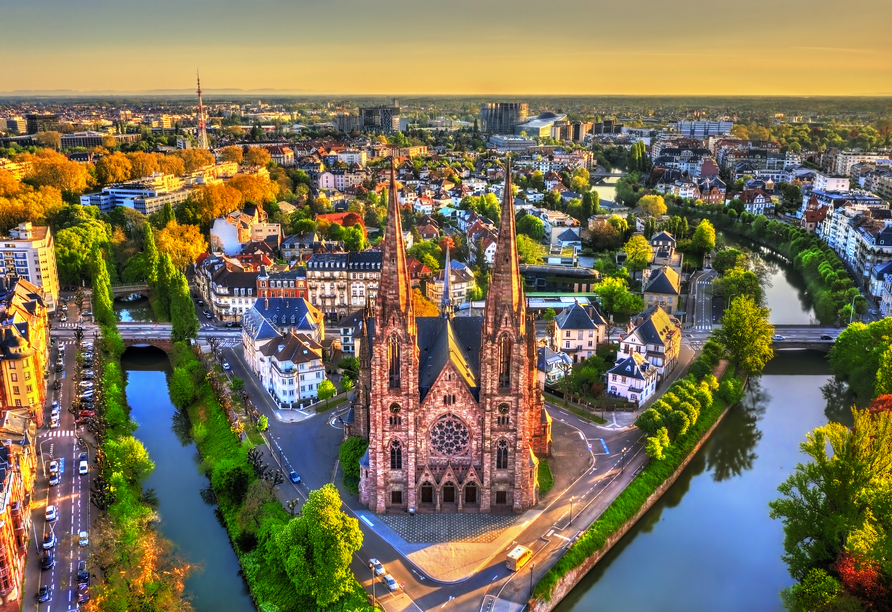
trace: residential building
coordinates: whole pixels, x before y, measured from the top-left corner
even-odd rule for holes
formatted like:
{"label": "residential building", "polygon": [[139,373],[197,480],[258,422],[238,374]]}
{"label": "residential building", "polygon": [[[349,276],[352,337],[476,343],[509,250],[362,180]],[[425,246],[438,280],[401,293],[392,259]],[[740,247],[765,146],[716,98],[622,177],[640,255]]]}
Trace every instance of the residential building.
{"label": "residential building", "polygon": [[26,595],[25,574],[26,564],[28,560],[29,544],[35,536],[38,527],[32,522],[32,508],[42,505],[34,496],[37,464],[35,455],[36,441],[36,428],[30,424],[27,413],[13,410],[6,413],[0,425],[4,433],[4,442],[0,447],[0,609],[4,612],[16,612],[34,604],[35,585],[29,583]]}
{"label": "residential building", "polygon": [[551,387],[558,386],[565,376],[572,368],[573,361],[566,353],[559,351],[555,351],[548,347],[544,346],[537,349],[537,378],[540,389],[544,390],[546,386]]}
{"label": "residential building", "polygon": [[400,116],[400,108],[398,100],[394,99],[391,105],[384,105],[372,107],[359,107],[359,125],[361,130],[377,132],[387,135],[395,131],[399,130]]}
{"label": "residential building", "polygon": [[27,114],[25,118],[26,120],[26,130],[28,134],[36,134],[40,132],[54,131],[61,132],[60,116],[56,114]]}
{"label": "residential building", "polygon": [[643,297],[646,307],[657,306],[671,315],[680,309],[680,278],[678,272],[668,265],[664,265],[652,272],[643,291]]}
{"label": "residential building", "polygon": [[658,368],[653,365],[640,353],[633,353],[628,356],[617,361],[616,365],[607,372],[607,390],[609,396],[621,397],[630,402],[640,404],[646,401],[655,393],[659,377]]}
{"label": "residential building", "polygon": [[[324,319],[321,312],[310,304],[305,298],[295,298],[274,297],[257,299],[252,306],[244,315],[242,321],[243,327],[248,323],[251,328],[247,335],[253,335],[268,328],[273,329],[277,335],[281,335],[291,333],[304,334],[321,344],[325,336]],[[246,335],[243,331],[243,342]],[[256,343],[253,348],[258,350]]]}
{"label": "residential building", "polygon": [[[450,259],[450,269],[449,286],[451,303],[454,308],[468,301],[468,293],[476,289],[476,283],[474,275],[466,265]],[[443,299],[446,269],[443,269],[426,281],[426,297],[436,304],[441,304]]]}
{"label": "residential building", "polygon": [[46,304],[38,287],[26,280],[10,276],[0,278],[0,410],[4,411],[14,408],[24,408],[38,426],[42,426],[46,392],[46,377],[48,373],[48,324]]}
{"label": "residential building", "polygon": [[664,380],[677,364],[681,343],[681,323],[676,318],[657,306],[646,306],[644,311],[630,320],[628,333],[620,338],[617,359],[625,359],[636,353],[644,357],[658,369],[659,381]]}
{"label": "residential building", "polygon": [[520,264],[520,270],[524,280],[525,288],[528,293],[542,292],[567,294],[576,293],[590,293],[599,281],[599,276],[597,272],[589,268],[579,267],[575,268],[556,265],[550,265],[540,264],[536,265]]}
{"label": "residential building", "polygon": [[306,263],[309,299],[312,305],[321,310],[329,319],[338,320],[359,307],[364,307],[368,301],[373,301],[377,295],[382,263],[381,251],[370,251],[359,252],[314,254]]}
{"label": "residential building", "polygon": [[299,266],[286,271],[271,272],[262,267],[257,278],[257,297],[262,298],[270,297],[293,298],[308,298],[307,283],[307,272],[305,267]]}
{"label": "residential building", "polygon": [[205,258],[196,268],[195,281],[209,311],[220,321],[240,321],[245,313],[252,307],[257,298],[257,280],[260,273],[246,271],[235,262],[224,257],[215,255]]}
{"label": "residential building", "polygon": [[16,277],[26,280],[38,288],[49,312],[55,311],[59,293],[59,284],[56,260],[54,239],[50,228],[46,226],[35,226],[29,221],[25,221],[10,231],[8,237],[0,237],[0,277]]}
{"label": "residential building", "polygon": [[101,192],[83,195],[79,198],[81,205],[86,206],[90,205],[98,207],[102,212],[108,213],[118,206],[131,208],[145,215],[149,215],[163,209],[167,203],[174,207],[188,199],[191,191],[183,188],[183,180],[175,176],[156,173],[146,178],[105,187]]}
{"label": "residential building", "polygon": [[813,184],[813,189],[828,192],[843,192],[848,191],[850,184],[848,176],[839,176],[817,172]]}
{"label": "residential building", "polygon": [[607,329],[607,323],[601,314],[592,306],[586,308],[576,303],[559,312],[554,320],[554,331],[553,346],[571,356],[573,363],[580,362],[595,355],[599,344],[605,342]]}
{"label": "residential building", "polygon": [[365,173],[361,171],[354,171],[343,169],[335,169],[321,172],[316,177],[317,189],[330,190],[345,191],[347,188],[362,184],[366,177]]}
{"label": "residential building", "polygon": [[361,334],[360,332],[363,324],[364,314],[364,310],[358,310],[340,320],[337,324],[340,330],[340,341],[342,353],[348,356],[358,354]]}
{"label": "residential building", "polygon": [[292,408],[301,400],[313,400],[317,397],[319,385],[327,378],[322,358],[322,345],[308,335],[290,332],[276,338],[272,338],[263,344],[256,359],[258,366],[257,375],[261,384],[281,408]]}

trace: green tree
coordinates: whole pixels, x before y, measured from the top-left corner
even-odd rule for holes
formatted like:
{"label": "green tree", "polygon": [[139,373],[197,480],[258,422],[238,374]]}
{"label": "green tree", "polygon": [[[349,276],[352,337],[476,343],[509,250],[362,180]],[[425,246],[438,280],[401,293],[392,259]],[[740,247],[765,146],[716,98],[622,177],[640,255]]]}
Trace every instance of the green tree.
{"label": "green tree", "polygon": [[117,325],[113,307],[113,297],[107,264],[99,246],[94,244],[91,254],[91,258],[94,271],[93,276],[93,293],[92,300],[95,319],[101,324],[111,326]]}
{"label": "green tree", "polygon": [[211,483],[218,499],[231,506],[239,506],[244,499],[250,484],[255,478],[254,474],[242,458],[227,458],[219,461],[212,471]]}
{"label": "green tree", "polygon": [[517,251],[521,262],[527,264],[538,264],[543,262],[546,254],[545,247],[541,244],[524,235],[517,235],[516,238]]}
{"label": "green tree", "polygon": [[154,232],[150,224],[147,221],[144,226],[144,243],[143,256],[146,274],[147,285],[154,290],[157,286],[158,278],[159,254],[154,239]]}
{"label": "green tree", "polygon": [[334,485],[326,484],[320,489],[312,491],[303,507],[301,516],[292,518],[286,525],[275,528],[270,541],[270,552],[278,560],[297,593],[314,601],[318,609],[324,609],[337,601],[351,590],[355,580],[350,569],[353,554],[362,546],[362,536],[357,519],[348,516],[341,511],[341,500]]}
{"label": "green tree", "polygon": [[189,371],[183,367],[174,367],[169,384],[169,392],[172,403],[179,409],[183,409],[190,405],[196,399],[196,388]]}
{"label": "green tree", "polygon": [[177,271],[174,267],[172,260],[169,254],[163,253],[159,258],[155,296],[156,300],[154,305],[155,313],[160,320],[170,320],[171,316],[171,309],[174,279]]}
{"label": "green tree", "polygon": [[887,317],[868,325],[858,322],[851,324],[842,331],[834,343],[829,354],[831,370],[836,376],[846,381],[861,403],[865,403],[873,397],[877,389],[885,385],[886,370],[881,362],[888,347],[892,346],[892,318]]}
{"label": "green tree", "polygon": [[661,195],[647,195],[642,197],[638,201],[638,208],[644,213],[652,217],[660,217],[668,212],[664,199]]}
{"label": "green tree", "polygon": [[326,401],[338,393],[334,385],[330,380],[326,379],[321,382],[318,386],[317,391],[317,399],[321,401],[324,400]]}
{"label": "green tree", "polygon": [[123,436],[119,438],[109,438],[102,444],[103,456],[103,470],[120,473],[131,483],[139,483],[148,478],[155,466],[143,444],[133,436]]}
{"label": "green tree", "polygon": [[612,314],[633,314],[642,310],[644,306],[641,296],[630,293],[628,283],[624,279],[608,277],[604,277],[594,288],[594,292],[598,294],[601,305],[604,310]]}
{"label": "green tree", "polygon": [[718,251],[712,260],[712,268],[721,275],[729,270],[736,267],[746,267],[746,256],[740,250],[732,248],[727,248]]}
{"label": "green tree", "polygon": [[695,230],[691,240],[690,250],[702,260],[704,255],[712,251],[715,247],[715,242],[716,236],[714,227],[707,219],[702,219]]}
{"label": "green tree", "polygon": [[713,285],[718,293],[722,293],[728,302],[735,297],[740,296],[747,296],[753,299],[753,301],[760,304],[763,296],[761,284],[755,273],[740,267],[735,267],[728,270],[721,278],[714,280]]}
{"label": "green tree", "polygon": [[191,297],[187,279],[181,271],[174,270],[168,288],[170,292],[170,319],[172,324],[171,337],[174,342],[184,341],[197,338],[199,327],[199,323]]}
{"label": "green tree", "polygon": [[158,219],[159,228],[165,228],[171,221],[175,221],[176,217],[172,206],[168,201],[160,212]]}
{"label": "green tree", "polygon": [[623,246],[622,250],[627,256],[625,266],[634,272],[639,272],[647,267],[652,257],[653,253],[651,246],[643,236],[639,235],[635,235]]}
{"label": "green tree", "polygon": [[733,299],[722,317],[722,326],[714,332],[716,338],[722,343],[727,355],[739,371],[748,374],[759,374],[773,356],[772,339],[774,328],[769,322],[769,310],[757,304],[751,297],[741,296]]}
{"label": "green tree", "polygon": [[540,218],[525,213],[516,223],[516,230],[518,234],[523,234],[535,240],[540,241],[545,237],[544,225]]}
{"label": "green tree", "polygon": [[830,423],[809,433],[800,448],[810,459],[808,463],[797,465],[795,470],[777,490],[784,496],[769,503],[771,517],[784,523],[784,559],[791,575],[798,580],[804,580],[812,569],[828,569],[850,542],[853,533],[872,532],[874,542],[868,546],[880,555],[892,545],[892,517],[886,509],[892,498],[892,411],[882,411],[874,413],[853,409],[854,426],[850,428],[838,423]]}

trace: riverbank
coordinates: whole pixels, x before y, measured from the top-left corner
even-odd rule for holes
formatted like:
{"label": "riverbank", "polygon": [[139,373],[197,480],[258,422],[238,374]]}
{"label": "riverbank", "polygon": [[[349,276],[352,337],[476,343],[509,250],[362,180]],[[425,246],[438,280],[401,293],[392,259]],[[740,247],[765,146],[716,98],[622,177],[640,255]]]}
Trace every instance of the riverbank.
{"label": "riverbank", "polygon": [[[212,493],[207,499],[217,503],[215,514],[228,533],[253,600],[259,610],[317,610],[331,612],[373,610],[368,606],[366,592],[352,575],[339,581],[336,585],[314,585],[309,573],[317,568],[304,567],[304,558],[281,557],[276,541],[294,518],[277,499],[274,487],[268,480],[259,478],[249,453],[255,446],[234,427],[208,381],[207,373],[212,365],[201,361],[185,343],[177,343],[170,360],[174,371],[172,379],[178,381],[174,403],[188,415],[191,424],[190,433],[200,454],[199,468],[210,480]],[[336,589],[338,596],[334,602],[327,605],[319,605],[317,590]]]}
{"label": "riverbank", "polygon": [[665,448],[662,460],[648,462],[635,479],[548,572],[537,584],[530,609],[539,612],[551,611],[659,499],[678,478],[727,413],[729,407],[741,398],[725,398],[716,393],[711,402],[687,432],[674,440],[672,444]]}

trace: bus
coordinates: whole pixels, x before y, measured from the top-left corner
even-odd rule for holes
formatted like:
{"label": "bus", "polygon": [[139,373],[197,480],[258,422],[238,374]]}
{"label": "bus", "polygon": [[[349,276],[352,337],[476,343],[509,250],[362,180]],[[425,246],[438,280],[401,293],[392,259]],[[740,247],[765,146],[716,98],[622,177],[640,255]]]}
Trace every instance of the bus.
{"label": "bus", "polygon": [[530,549],[524,546],[518,545],[508,553],[506,563],[507,568],[512,571],[518,571],[521,569],[532,559],[533,553]]}

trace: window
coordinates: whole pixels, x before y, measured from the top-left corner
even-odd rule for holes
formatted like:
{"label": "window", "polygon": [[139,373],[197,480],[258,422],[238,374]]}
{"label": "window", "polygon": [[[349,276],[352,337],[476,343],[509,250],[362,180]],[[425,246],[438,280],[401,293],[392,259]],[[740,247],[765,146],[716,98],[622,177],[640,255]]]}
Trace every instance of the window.
{"label": "window", "polygon": [[391,504],[396,505],[402,505],[402,491],[391,491]]}
{"label": "window", "polygon": [[565,343],[565,348],[569,349],[570,347],[570,343],[571,342],[567,341]]}
{"label": "window", "polygon": [[588,341],[588,346],[589,348],[593,347],[593,343],[592,341]]}
{"label": "window", "polygon": [[13,394],[20,394],[20,391],[18,386],[13,386]]}
{"label": "window", "polygon": [[390,451],[390,465],[391,469],[402,469],[402,453],[401,442],[398,440],[393,440],[391,444]]}
{"label": "window", "polygon": [[498,358],[499,356],[499,387],[503,388],[510,386],[510,354],[511,348],[510,341],[507,336],[502,336],[499,341],[498,349],[499,351]]}
{"label": "window", "polygon": [[570,332],[569,330],[565,332],[565,337],[569,338],[570,336],[571,338],[571,330]]}
{"label": "window", "polygon": [[497,447],[497,452],[496,469],[507,469],[508,465],[508,444],[506,440],[503,439],[498,442]]}
{"label": "window", "polygon": [[508,414],[510,410],[510,406],[505,403],[501,403],[498,407],[497,425],[509,425],[509,418]]}
{"label": "window", "polygon": [[10,376],[12,382],[17,382],[17,374],[15,373],[11,373]]}
{"label": "window", "polygon": [[401,386],[400,373],[400,348],[398,339],[394,334],[389,338],[388,352],[389,388],[398,388]]}

